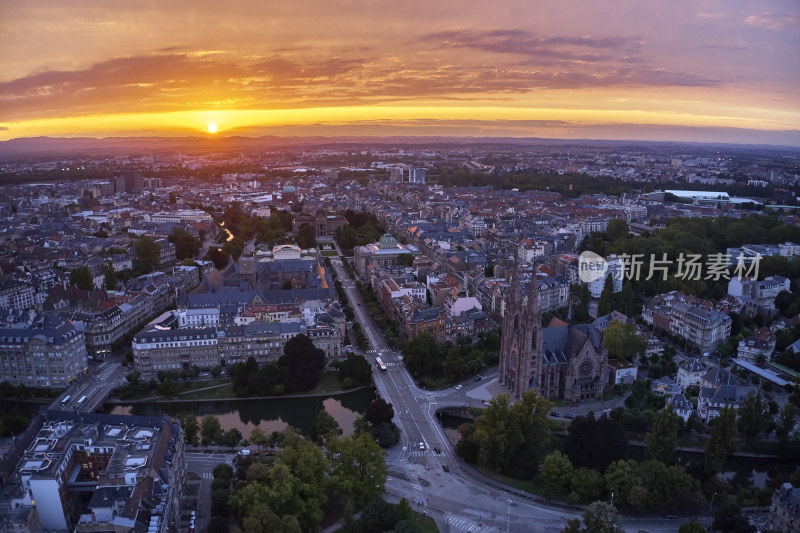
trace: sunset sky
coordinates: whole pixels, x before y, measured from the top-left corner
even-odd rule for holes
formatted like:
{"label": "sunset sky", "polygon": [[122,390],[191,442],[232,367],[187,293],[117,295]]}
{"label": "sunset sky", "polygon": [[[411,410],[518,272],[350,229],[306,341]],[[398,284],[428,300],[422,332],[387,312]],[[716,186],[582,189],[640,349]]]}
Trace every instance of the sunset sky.
{"label": "sunset sky", "polygon": [[[443,135],[676,140],[766,143],[800,146],[800,1],[619,0],[425,1],[314,0],[144,1],[73,2],[28,0],[0,3],[0,140],[44,135],[74,137],[209,135]],[[219,131],[209,133],[212,122]]]}

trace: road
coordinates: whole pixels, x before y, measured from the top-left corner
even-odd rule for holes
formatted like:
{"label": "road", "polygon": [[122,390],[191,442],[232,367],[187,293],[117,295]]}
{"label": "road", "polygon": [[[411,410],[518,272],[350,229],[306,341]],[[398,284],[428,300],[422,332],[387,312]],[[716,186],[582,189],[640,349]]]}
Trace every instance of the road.
{"label": "road", "polygon": [[[403,365],[398,353],[390,348],[369,314],[355,285],[339,259],[331,257],[331,263],[346,293],[369,344],[367,359],[373,364],[378,356],[387,364],[387,372],[374,372],[374,381],[381,396],[394,407],[396,423],[402,430],[401,445],[387,456],[389,471],[386,488],[387,497],[396,501],[405,496],[416,510],[425,512],[434,518],[443,532],[487,532],[491,531],[544,532],[562,529],[570,518],[580,517],[581,509],[537,503],[531,495],[502,488],[494,481],[465,466],[456,455],[435,415],[437,409],[444,406],[480,405],[490,397],[488,389],[496,379],[496,373],[489,373],[479,382],[467,381],[461,390],[426,391],[419,388]],[[660,517],[624,517],[625,531],[674,532],[684,520],[670,520]],[[711,519],[705,516],[700,521],[708,526]],[[608,402],[602,409],[610,408],[614,403]],[[442,464],[448,465],[449,472],[444,471]]]}
{"label": "road", "polygon": [[[80,378],[54,401],[50,404],[49,408],[55,410],[67,410],[77,412],[94,412],[110,394],[113,390],[126,383],[124,366],[117,362],[108,361],[98,364],[90,364],[88,373]],[[85,402],[79,405],[79,400],[86,396]],[[69,395],[69,401],[63,404],[63,400]]]}
{"label": "road", "polygon": [[[213,469],[219,464],[225,463],[232,465],[234,454],[186,453],[187,473],[187,483],[182,500],[181,516],[187,519],[192,511],[196,511],[195,531],[204,532],[211,517],[211,487],[213,480]],[[187,498],[187,489],[190,493]]]}

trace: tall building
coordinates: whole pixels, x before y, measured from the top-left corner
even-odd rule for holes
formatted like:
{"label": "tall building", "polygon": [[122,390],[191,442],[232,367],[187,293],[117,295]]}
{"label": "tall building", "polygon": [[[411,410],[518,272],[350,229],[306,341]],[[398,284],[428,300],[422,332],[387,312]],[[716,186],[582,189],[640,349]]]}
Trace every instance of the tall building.
{"label": "tall building", "polygon": [[426,167],[409,167],[409,183],[420,184],[426,184]]}
{"label": "tall building", "polygon": [[404,170],[402,166],[394,166],[390,168],[390,181],[393,183],[403,183],[403,178]]}
{"label": "tall building", "polygon": [[510,389],[513,398],[519,400],[523,392],[530,388],[532,375],[538,374],[541,367],[541,358],[536,355],[542,353],[541,313],[538,295],[538,285],[535,281],[529,284],[529,292],[524,309],[521,295],[518,264],[516,258],[511,279],[511,285],[503,321],[499,375],[500,383]]}
{"label": "tall building", "polygon": [[528,293],[524,298],[520,289],[518,268],[515,264],[504,315],[500,357],[500,383],[510,389],[513,398],[519,400],[523,392],[531,388],[536,389],[540,395],[549,398],[559,398],[575,403],[585,400],[600,398],[608,381],[607,353],[602,346],[600,332],[591,325],[566,325],[541,329],[541,309],[538,296],[538,283],[530,283]]}

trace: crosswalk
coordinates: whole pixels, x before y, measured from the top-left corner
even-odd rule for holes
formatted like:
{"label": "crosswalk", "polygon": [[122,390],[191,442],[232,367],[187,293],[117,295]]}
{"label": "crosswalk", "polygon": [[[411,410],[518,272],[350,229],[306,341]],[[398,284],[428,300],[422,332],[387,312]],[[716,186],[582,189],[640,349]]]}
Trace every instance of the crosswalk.
{"label": "crosswalk", "polygon": [[488,533],[492,531],[496,531],[496,528],[486,524],[481,523],[465,518],[445,513],[450,533]]}
{"label": "crosswalk", "polygon": [[210,472],[203,472],[202,474],[202,478],[204,479],[208,479],[213,480],[213,474]]}
{"label": "crosswalk", "polygon": [[444,457],[446,452],[437,453],[432,450],[412,450],[407,452],[407,457],[418,457],[435,456]]}

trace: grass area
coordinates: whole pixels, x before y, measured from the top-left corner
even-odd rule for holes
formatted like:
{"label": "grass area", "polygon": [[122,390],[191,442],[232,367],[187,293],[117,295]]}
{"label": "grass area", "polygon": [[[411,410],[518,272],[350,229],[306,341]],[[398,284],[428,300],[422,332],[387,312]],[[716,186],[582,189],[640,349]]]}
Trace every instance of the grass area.
{"label": "grass area", "polygon": [[212,389],[194,392],[178,396],[178,399],[185,400],[216,399],[230,398],[235,396],[232,383],[227,383],[222,386]]}
{"label": "grass area", "polygon": [[[185,385],[178,391],[178,395],[171,399],[185,399],[193,395],[195,390],[221,385],[226,383],[231,384],[227,377],[215,380],[207,381],[194,381]],[[170,399],[161,395],[157,389],[151,389],[134,394],[125,398],[124,401],[129,400],[162,399]],[[206,396],[200,396],[204,398]]]}
{"label": "grass area", "polygon": [[430,516],[425,516],[420,513],[415,512],[411,520],[413,524],[417,525],[422,533],[438,533],[439,531],[434,520]]}
{"label": "grass area", "polygon": [[518,480],[498,473],[492,470],[473,465],[478,471],[495,480],[528,493],[544,496],[545,491],[535,477],[534,480]]}
{"label": "grass area", "polygon": [[338,256],[338,253],[334,250],[323,250],[321,253],[321,255],[326,256]]}
{"label": "grass area", "polygon": [[[228,382],[224,386],[208,390],[193,392],[186,394],[179,395],[176,399],[187,400],[208,400],[228,398],[233,398],[237,397],[234,391],[232,383]],[[316,394],[329,394],[342,391],[343,388],[336,372],[327,372],[323,374],[317,387],[311,391],[299,393],[299,395]]]}

